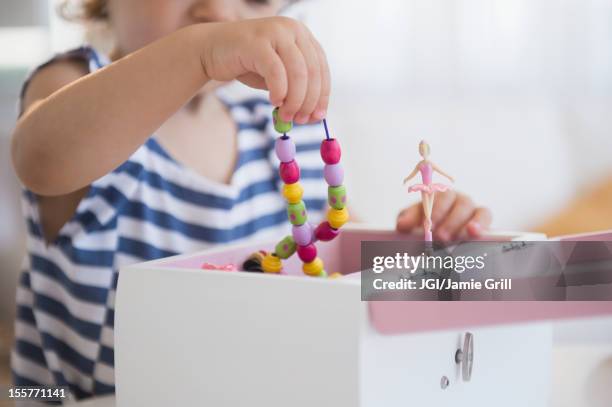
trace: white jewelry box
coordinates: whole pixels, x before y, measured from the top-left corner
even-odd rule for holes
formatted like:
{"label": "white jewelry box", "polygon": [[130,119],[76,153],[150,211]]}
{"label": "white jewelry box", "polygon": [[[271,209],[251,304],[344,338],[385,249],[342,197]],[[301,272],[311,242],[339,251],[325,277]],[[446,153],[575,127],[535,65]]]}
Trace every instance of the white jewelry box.
{"label": "white jewelry box", "polygon": [[[203,262],[241,264],[253,251],[272,248],[276,242],[263,243],[231,246],[134,265],[121,270],[116,303],[115,338],[116,385],[118,406],[137,406],[200,405],[211,406],[374,407],[476,405],[515,406],[546,406],[549,398],[552,339],[551,319],[612,314],[611,303],[455,302],[361,302],[360,279],[348,277],[335,280],[312,278],[300,275],[283,276],[254,273],[201,270]],[[333,241],[319,246],[328,271],[354,272],[360,269],[360,241],[365,240],[398,240],[408,238],[393,231],[351,226]],[[496,240],[543,240],[544,236],[535,234],[497,233],[489,237]],[[295,256],[285,263],[287,268],[300,268]]]}

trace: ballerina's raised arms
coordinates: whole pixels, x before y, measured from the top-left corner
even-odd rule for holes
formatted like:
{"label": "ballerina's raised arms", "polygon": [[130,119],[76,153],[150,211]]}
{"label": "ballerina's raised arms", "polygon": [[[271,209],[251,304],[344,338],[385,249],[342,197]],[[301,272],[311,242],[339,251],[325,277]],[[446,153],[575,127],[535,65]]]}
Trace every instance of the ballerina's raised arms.
{"label": "ballerina's raised arms", "polygon": [[436,172],[450,180],[454,184],[454,178],[442,170],[429,160],[430,150],[429,144],[424,140],[419,143],[419,153],[423,159],[417,164],[412,172],[404,179],[403,183],[405,184],[416,176],[420,172],[422,179],[422,183],[413,185],[408,188],[408,192],[421,192],[424,215],[424,225],[425,241],[432,242],[432,225],[431,216],[434,203],[435,193],[447,191],[450,187],[440,183],[433,183],[433,173]]}

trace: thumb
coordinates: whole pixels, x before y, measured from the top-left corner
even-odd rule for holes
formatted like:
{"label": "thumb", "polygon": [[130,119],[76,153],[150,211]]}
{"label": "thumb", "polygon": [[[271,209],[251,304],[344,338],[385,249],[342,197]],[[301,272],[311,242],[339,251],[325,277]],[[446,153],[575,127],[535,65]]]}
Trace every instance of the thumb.
{"label": "thumb", "polygon": [[238,77],[237,80],[248,86],[252,88],[264,90],[268,90],[267,85],[264,78],[258,74],[254,73],[248,73]]}

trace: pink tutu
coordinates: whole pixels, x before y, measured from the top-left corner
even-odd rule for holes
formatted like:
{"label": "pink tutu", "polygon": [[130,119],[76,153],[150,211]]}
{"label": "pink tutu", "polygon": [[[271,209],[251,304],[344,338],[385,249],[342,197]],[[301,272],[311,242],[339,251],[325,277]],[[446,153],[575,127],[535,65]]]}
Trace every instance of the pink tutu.
{"label": "pink tutu", "polygon": [[437,192],[444,192],[448,190],[449,186],[443,184],[437,183],[432,183],[430,184],[417,184],[413,185],[408,188],[408,192],[420,192],[430,194]]}

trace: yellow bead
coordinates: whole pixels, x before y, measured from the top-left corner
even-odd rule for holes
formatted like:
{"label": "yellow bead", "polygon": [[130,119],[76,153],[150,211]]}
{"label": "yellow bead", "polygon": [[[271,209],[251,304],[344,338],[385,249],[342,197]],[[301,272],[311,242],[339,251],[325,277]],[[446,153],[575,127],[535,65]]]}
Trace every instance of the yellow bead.
{"label": "yellow bead", "polygon": [[349,215],[348,211],[346,207],[342,209],[338,209],[330,208],[328,212],[327,217],[329,223],[332,228],[338,229],[344,225],[349,219]]}
{"label": "yellow bead", "polygon": [[284,184],[282,193],[285,199],[291,204],[295,204],[299,203],[302,199],[303,193],[303,188],[299,182],[291,184]]}
{"label": "yellow bead", "polygon": [[272,254],[267,254],[264,258],[262,262],[262,268],[265,273],[279,273],[282,269],[282,263],[280,258]]}
{"label": "yellow bead", "polygon": [[331,279],[337,279],[343,276],[341,273],[336,272],[329,275],[330,280]]}
{"label": "yellow bead", "polygon": [[318,256],[316,259],[309,263],[304,263],[303,266],[303,272],[308,275],[316,277],[320,276],[324,273],[324,266],[322,261]]}

